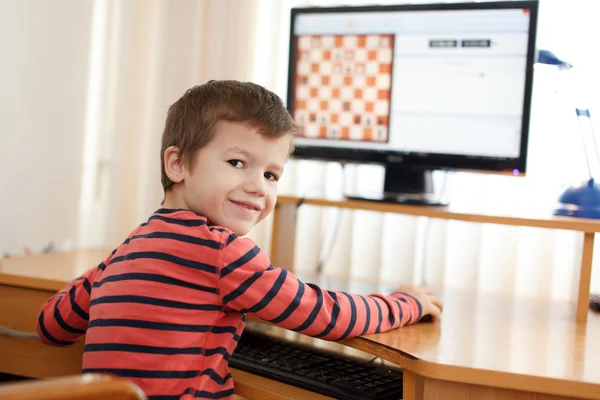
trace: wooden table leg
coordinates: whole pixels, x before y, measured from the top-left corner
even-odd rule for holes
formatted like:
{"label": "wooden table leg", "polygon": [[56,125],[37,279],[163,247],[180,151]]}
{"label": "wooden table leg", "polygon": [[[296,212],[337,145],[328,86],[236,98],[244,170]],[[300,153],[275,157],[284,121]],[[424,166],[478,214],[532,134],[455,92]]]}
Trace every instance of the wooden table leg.
{"label": "wooden table leg", "polygon": [[579,322],[587,322],[589,303],[590,288],[594,245],[595,233],[591,232],[585,232],[580,270],[577,304],[576,319]]}
{"label": "wooden table leg", "polygon": [[424,386],[424,381],[423,377],[418,375],[411,371],[404,369],[403,372],[403,400],[423,400]]}
{"label": "wooden table leg", "polygon": [[287,269],[293,273],[294,268],[294,261],[296,234],[297,206],[294,204],[276,204],[274,211],[273,228],[271,242],[271,254],[270,256],[271,264],[277,267]]}

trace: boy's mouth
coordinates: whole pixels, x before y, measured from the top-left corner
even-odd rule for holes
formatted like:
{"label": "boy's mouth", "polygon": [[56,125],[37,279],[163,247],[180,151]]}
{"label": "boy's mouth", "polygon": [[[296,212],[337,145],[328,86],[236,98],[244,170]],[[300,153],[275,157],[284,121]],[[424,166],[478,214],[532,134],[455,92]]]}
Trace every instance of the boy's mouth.
{"label": "boy's mouth", "polygon": [[240,201],[230,200],[231,202],[240,207],[248,209],[252,211],[262,211],[262,208],[258,205],[252,202],[244,201]]}

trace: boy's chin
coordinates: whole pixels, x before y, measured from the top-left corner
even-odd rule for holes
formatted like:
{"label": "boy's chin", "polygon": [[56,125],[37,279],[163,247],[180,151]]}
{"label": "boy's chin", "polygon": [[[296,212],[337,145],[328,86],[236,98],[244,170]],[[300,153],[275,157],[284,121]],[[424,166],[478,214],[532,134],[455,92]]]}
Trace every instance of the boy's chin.
{"label": "boy's chin", "polygon": [[230,223],[225,226],[224,227],[231,230],[232,231],[238,236],[244,236],[248,234],[254,225],[252,223],[244,221],[236,221]]}

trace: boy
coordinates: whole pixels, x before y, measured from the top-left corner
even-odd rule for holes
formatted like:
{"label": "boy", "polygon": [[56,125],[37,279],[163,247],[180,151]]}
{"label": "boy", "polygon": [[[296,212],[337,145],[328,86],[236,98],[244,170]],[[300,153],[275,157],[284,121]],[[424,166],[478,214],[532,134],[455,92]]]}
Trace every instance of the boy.
{"label": "boy", "polygon": [[267,257],[251,240],[240,238],[272,211],[276,201],[277,183],[292,147],[292,139],[297,127],[277,96],[258,85],[233,81],[212,81],[187,91],[168,111],[161,149],[162,181],[165,192],[163,208],[159,209],[101,264],[73,282],[43,305],[38,321],[38,334],[43,342],[53,345],[69,345],[86,334],[82,371],[115,374],[134,381],[152,399],[207,398],[214,399],[233,398],[234,390],[227,363],[243,330],[247,312],[283,327],[328,340],[339,340],[367,333],[381,332],[415,322],[428,313],[439,318],[442,306],[439,299],[426,290],[406,288],[387,297],[382,295],[360,296],[325,290],[311,284],[304,284],[286,270],[271,266]]}

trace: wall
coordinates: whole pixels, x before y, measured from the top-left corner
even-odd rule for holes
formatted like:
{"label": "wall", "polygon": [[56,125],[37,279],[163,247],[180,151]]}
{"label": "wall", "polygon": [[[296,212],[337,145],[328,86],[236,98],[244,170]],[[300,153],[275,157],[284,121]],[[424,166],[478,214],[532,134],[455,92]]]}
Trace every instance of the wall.
{"label": "wall", "polygon": [[0,67],[0,147],[0,249],[14,253],[22,252],[25,245],[37,250],[52,240],[61,246],[74,241],[77,233],[77,219],[82,161],[82,147],[86,102],[90,29],[92,11],[92,1],[44,0],[9,0],[0,2],[0,48],[3,52]]}

